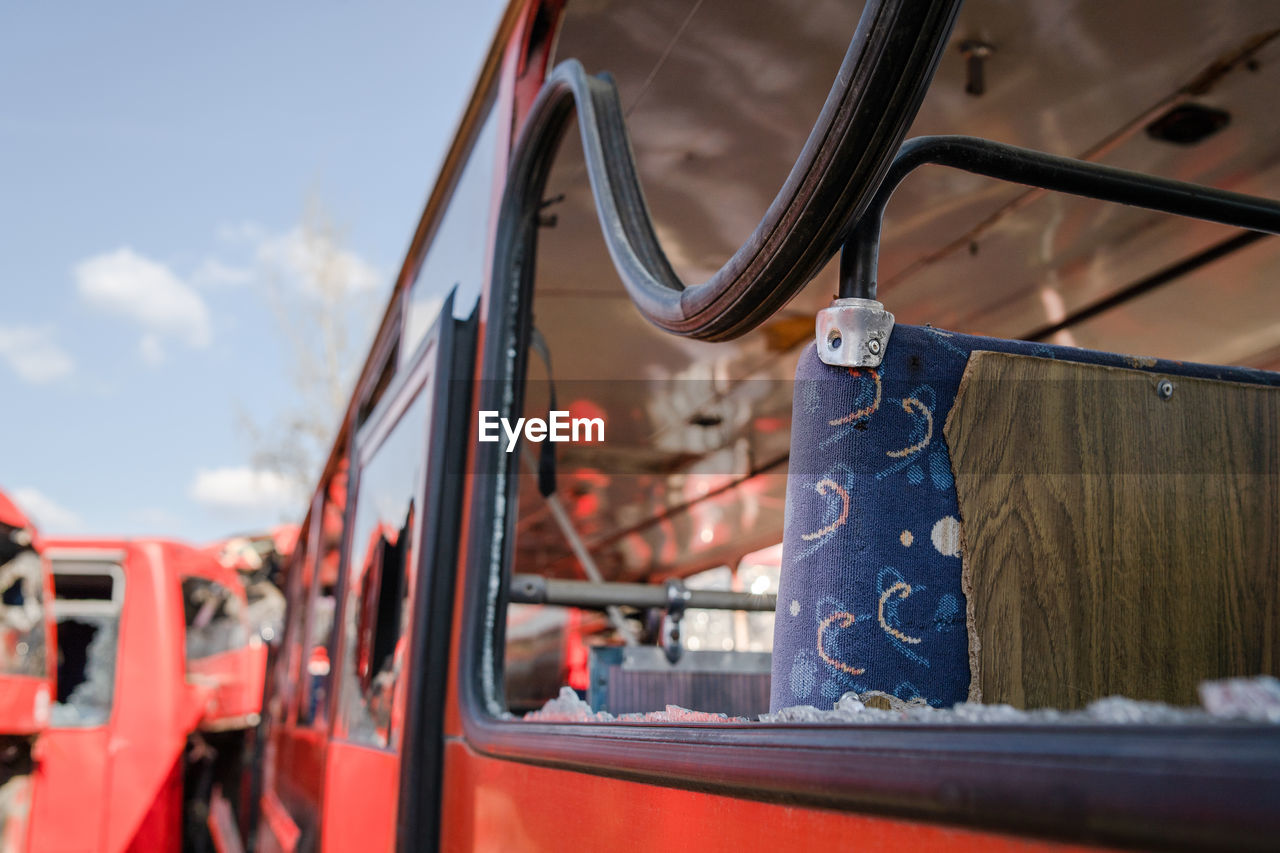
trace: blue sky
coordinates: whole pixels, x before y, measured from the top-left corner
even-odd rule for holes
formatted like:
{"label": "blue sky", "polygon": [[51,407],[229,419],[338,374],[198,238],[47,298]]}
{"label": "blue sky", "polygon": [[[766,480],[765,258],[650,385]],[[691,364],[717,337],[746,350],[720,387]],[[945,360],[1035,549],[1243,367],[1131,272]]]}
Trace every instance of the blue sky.
{"label": "blue sky", "polygon": [[253,470],[254,441],[244,425],[245,414],[264,426],[298,403],[276,305],[305,307],[308,246],[300,230],[310,205],[334,223],[340,238],[328,249],[347,277],[351,321],[362,335],[382,307],[503,7],[499,0],[463,3],[281,2],[264,3],[8,4],[0,32],[0,486],[18,499],[48,533],[165,534],[200,541],[302,515],[303,505],[284,485]]}

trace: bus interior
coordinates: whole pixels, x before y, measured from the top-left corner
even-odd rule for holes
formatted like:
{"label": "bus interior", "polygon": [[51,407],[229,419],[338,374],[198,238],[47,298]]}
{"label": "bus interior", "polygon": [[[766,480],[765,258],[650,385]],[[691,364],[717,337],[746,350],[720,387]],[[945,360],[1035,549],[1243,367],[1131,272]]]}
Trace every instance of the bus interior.
{"label": "bus interior", "polygon": [[[769,715],[769,673],[784,535],[798,364],[814,339],[813,320],[839,290],[838,258],[760,328],[731,341],[706,342],[669,335],[637,313],[605,247],[579,134],[569,131],[553,164],[540,215],[523,417],[544,417],[556,405],[606,422],[609,441],[522,447],[510,568],[510,599],[500,616],[504,710],[538,719],[652,719],[670,706],[739,720],[796,719]],[[907,176],[887,207],[880,249],[879,298],[900,324],[1101,352],[1134,353],[1129,367],[1153,366],[1154,359],[1274,370],[1280,366],[1280,302],[1271,280],[1280,264],[1279,243],[1229,226],[1040,190],[941,167],[924,167]],[[1280,50],[1278,11],[1253,3],[1169,3],[1153,23],[1149,7],[972,0],[963,6],[934,79],[907,135],[974,134],[1022,147],[1264,197],[1280,196],[1277,116],[1269,109]],[[859,20],[859,4],[740,4],[709,2],[567,4],[554,51],[616,81],[648,208],[668,261],[683,281],[703,282],[748,239],[800,152]],[[946,708],[981,693],[930,695],[897,667],[889,681],[820,672],[840,663],[843,630],[899,631],[893,615],[942,630],[938,598],[929,619],[906,615],[908,582],[895,572],[875,593],[897,586],[818,635],[816,687],[794,704],[829,710],[850,691],[870,708]],[[1185,707],[1202,703],[1176,662],[1143,683],[1128,683],[1113,661],[1109,677],[1044,666],[1022,677],[1071,681],[1070,692],[1030,687],[990,692],[986,701],[1032,709],[1081,710],[1113,694]],[[736,609],[607,608],[605,596],[586,608],[548,605],[548,583],[609,581],[740,593]],[[1182,662],[1205,680],[1276,673],[1274,572],[1247,617],[1213,636],[1219,644],[1257,647],[1242,659]],[[958,556],[960,525],[893,530],[904,544]],[[922,453],[899,490],[928,489],[953,475]],[[1102,706],[1098,719],[1169,719],[1157,708]],[[1113,642],[1090,625],[1074,654],[1102,657]],[[1275,504],[1244,503],[1271,510],[1252,546],[1274,555]],[[1276,488],[1270,461],[1244,474],[1249,487]],[[1173,616],[1156,606],[1136,635]],[[945,612],[963,645],[965,613]],[[1108,559],[1098,545],[1072,555],[1081,560]],[[895,648],[909,667],[914,646],[899,640]],[[554,496],[540,488],[548,466],[554,471]],[[799,597],[777,603],[783,621]],[[1221,476],[1180,470],[1166,476]]]}

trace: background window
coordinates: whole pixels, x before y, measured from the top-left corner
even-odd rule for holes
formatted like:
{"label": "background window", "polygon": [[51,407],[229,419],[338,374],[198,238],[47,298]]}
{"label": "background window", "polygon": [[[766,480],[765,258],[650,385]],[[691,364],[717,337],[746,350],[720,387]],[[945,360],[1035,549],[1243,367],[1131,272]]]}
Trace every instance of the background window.
{"label": "background window", "polygon": [[232,590],[221,584],[204,578],[191,577],[183,579],[184,617],[186,628],[186,655],[188,662],[246,646],[248,639],[248,633],[244,619],[244,610],[241,601]]}
{"label": "background window", "polygon": [[335,605],[348,489],[348,463],[345,457],[328,483],[320,526],[318,557],[314,566],[315,577],[307,580],[305,637],[303,665],[305,672],[303,693],[298,714],[298,723],[321,725],[328,719],[328,699],[330,695],[331,672],[330,651],[333,635]]}
{"label": "background window", "polygon": [[426,394],[420,393],[359,473],[355,520],[351,537],[343,621],[342,695],[340,729],[350,741],[383,747],[394,745],[399,723],[395,710],[402,676],[407,670],[407,628],[414,577],[416,535],[426,471],[427,427],[430,406]]}

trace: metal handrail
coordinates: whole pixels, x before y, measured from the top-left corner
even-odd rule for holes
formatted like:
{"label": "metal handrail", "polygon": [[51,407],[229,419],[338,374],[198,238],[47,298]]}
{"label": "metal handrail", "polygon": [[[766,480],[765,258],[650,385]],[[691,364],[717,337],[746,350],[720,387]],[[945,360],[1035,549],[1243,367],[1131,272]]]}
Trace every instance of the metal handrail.
{"label": "metal handrail", "polygon": [[[643,583],[599,582],[548,578],[532,574],[514,574],[511,579],[508,601],[515,603],[556,605],[593,610],[604,610],[614,607],[629,607],[637,609],[668,609],[671,603],[671,593],[665,585]],[[723,590],[690,589],[681,585],[679,592],[683,609],[702,609],[759,612],[774,612],[776,608],[776,595]]]}
{"label": "metal handrail", "polygon": [[940,165],[1026,186],[1199,219],[1271,234],[1280,234],[1280,202],[1047,153],[969,136],[924,136],[905,141],[841,253],[840,298],[875,299],[879,246],[884,209],[897,186],[914,170],[925,165]]}

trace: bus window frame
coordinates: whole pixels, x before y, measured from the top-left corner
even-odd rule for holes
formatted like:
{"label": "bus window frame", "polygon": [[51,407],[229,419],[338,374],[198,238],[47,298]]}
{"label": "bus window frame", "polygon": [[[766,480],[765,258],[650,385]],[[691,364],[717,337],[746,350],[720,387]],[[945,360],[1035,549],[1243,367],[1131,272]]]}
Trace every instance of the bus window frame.
{"label": "bus window frame", "polygon": [[331,700],[337,701],[342,692],[347,638],[345,628],[348,607],[358,606],[349,596],[352,573],[351,533],[358,510],[363,473],[401,424],[408,410],[425,395],[429,395],[423,451],[423,482],[415,484],[415,498],[422,497],[410,532],[413,564],[403,566],[410,573],[410,617],[404,637],[408,650],[404,672],[395,685],[393,702],[406,709],[406,720],[383,747],[354,739],[338,731],[340,704],[333,706],[331,739],[335,742],[397,755],[403,760],[410,724],[407,714],[412,701],[410,684],[422,633],[442,618],[448,624],[450,612],[442,616],[418,605],[424,589],[436,586],[433,574],[446,573],[453,564],[427,560],[426,551],[442,527],[432,523],[444,508],[442,484],[448,457],[441,452],[456,440],[455,408],[466,409],[454,403],[454,388],[466,375],[457,375],[457,365],[468,360],[458,358],[459,340],[466,341],[471,323],[460,323],[453,316],[454,292],[452,288],[442,303],[441,312],[420,341],[412,357],[397,372],[364,424],[357,430],[350,457],[347,515],[339,583],[339,606],[335,609],[336,653],[330,667],[335,687]]}
{"label": "bus window frame", "polygon": [[[334,616],[336,655],[331,658],[332,699],[337,700],[333,707],[331,739],[336,742],[387,753],[399,753],[398,738],[403,736],[403,729],[389,736],[387,745],[379,745],[353,739],[349,733],[339,728],[344,721],[341,698],[345,692],[348,608],[356,607],[356,641],[365,629],[363,622],[364,601],[356,602],[351,596],[352,591],[354,558],[350,548],[362,545],[351,540],[351,531],[357,517],[361,500],[361,488],[364,472],[402,422],[406,413],[416,402],[433,375],[434,362],[430,357],[438,336],[429,334],[410,365],[394,374],[363,424],[356,431],[350,458],[346,528],[338,589],[340,590]],[[415,556],[420,549],[421,522],[419,517],[409,532]],[[402,702],[403,681],[397,679],[392,702]],[[414,565],[411,590],[416,594],[416,573],[421,567]],[[411,619],[407,630],[412,635],[417,619]],[[429,444],[424,449],[424,462],[429,456]],[[391,348],[389,357],[395,359],[395,348]],[[417,513],[420,517],[424,509],[420,506]],[[423,436],[422,440],[427,443],[430,436]],[[419,484],[414,484],[415,498]],[[433,413],[428,412],[428,425]]]}
{"label": "bus window frame", "polygon": [[[458,564],[464,583],[459,639],[457,696],[464,736],[470,747],[482,755],[659,785],[818,808],[853,810],[1060,839],[1145,844],[1253,844],[1280,831],[1280,812],[1270,816],[1258,803],[1280,801],[1280,740],[1268,726],[1033,724],[886,724],[858,726],[832,724],[566,723],[503,719],[502,663],[506,589],[514,548],[519,453],[504,453],[499,444],[473,442],[468,541]],[[482,360],[483,383],[474,406],[513,418],[521,415],[531,333],[535,246],[524,245],[509,269],[490,268]],[[504,234],[514,223],[499,221],[494,257],[502,258]]]}
{"label": "bus window frame", "polygon": [[313,500],[319,509],[318,517],[314,522],[316,529],[316,549],[312,552],[309,583],[307,583],[305,608],[302,625],[300,664],[296,672],[297,698],[289,718],[291,726],[296,729],[323,733],[326,738],[330,736],[335,708],[333,682],[333,673],[337,635],[337,621],[343,586],[347,540],[352,519],[351,506],[353,487],[349,452],[344,452],[340,457],[348,460],[346,493],[342,513],[343,525],[338,544],[338,562],[334,587],[335,603],[333,621],[325,647],[330,666],[328,694],[309,721],[301,721],[301,705],[310,686],[308,664],[311,652],[311,634],[321,582],[320,574],[323,569],[322,546],[324,511],[329,499],[329,488],[337,472],[332,472],[324,479]]}
{"label": "bus window frame", "polygon": [[285,694],[281,699],[282,712],[280,721],[291,727],[300,726],[299,719],[309,647],[309,633],[311,614],[311,592],[315,585],[325,494],[324,488],[313,493],[310,506],[302,528],[304,534],[299,537],[300,546],[291,557],[291,566],[287,582],[288,589],[286,601],[301,603],[296,620],[290,616],[281,648],[281,660],[278,665],[285,669],[282,683]]}

